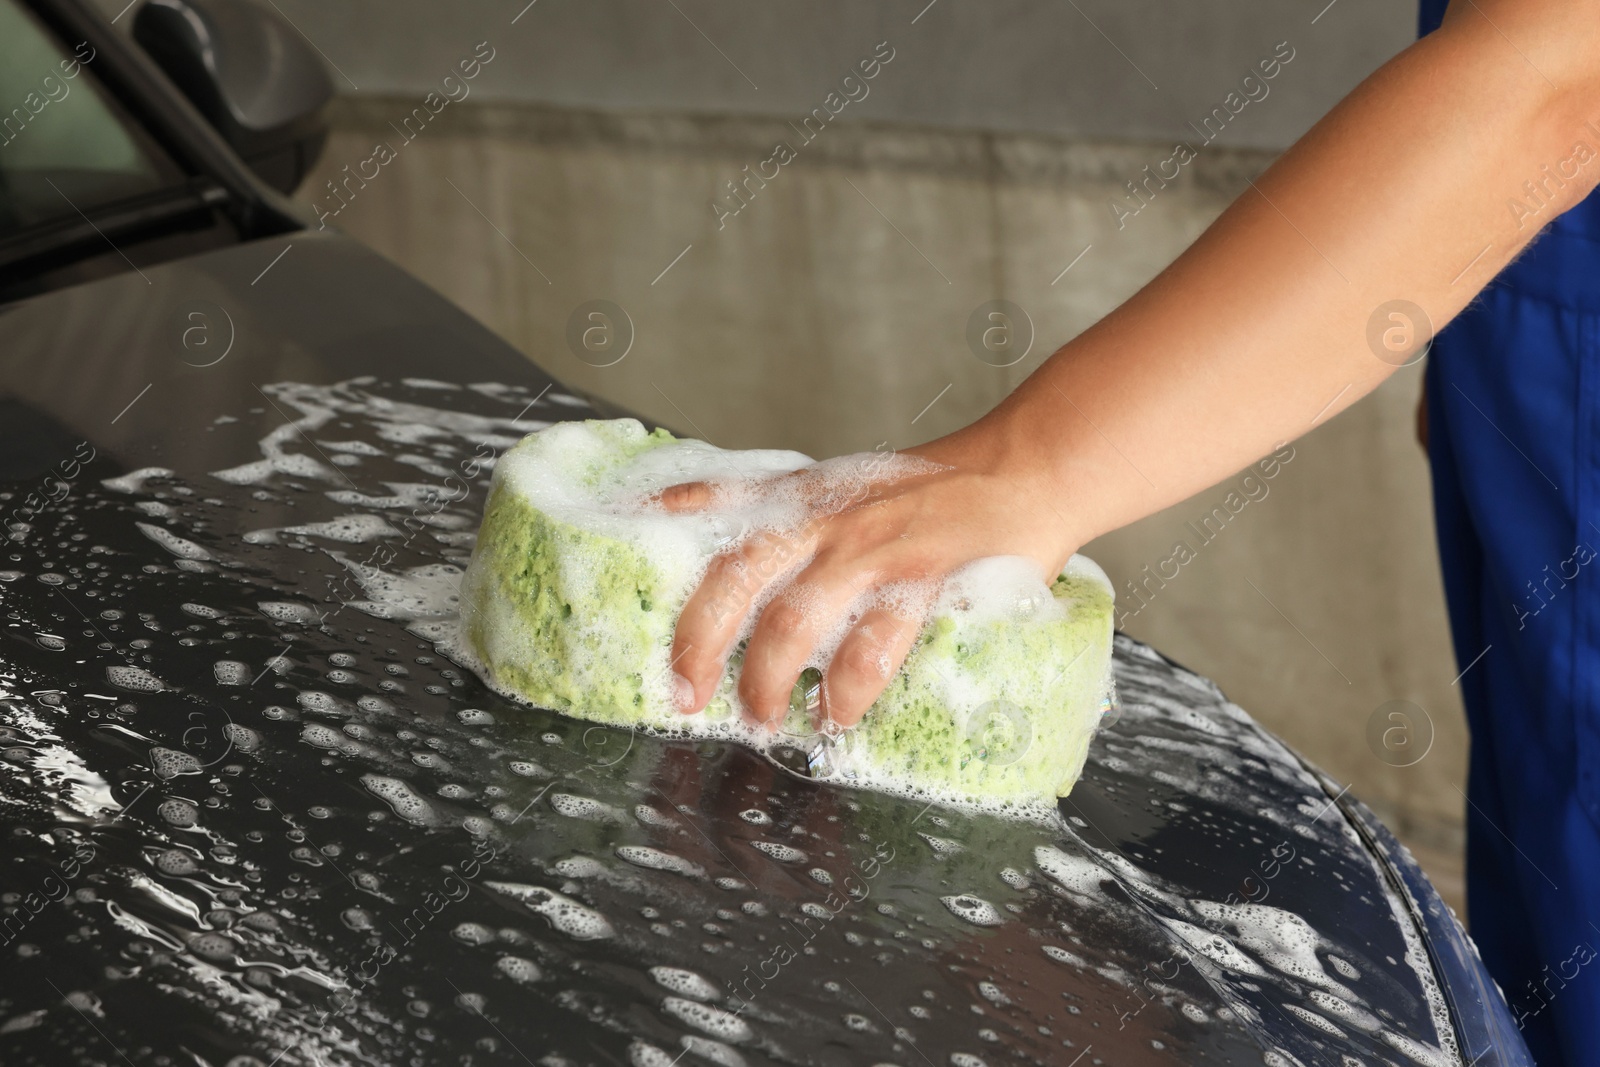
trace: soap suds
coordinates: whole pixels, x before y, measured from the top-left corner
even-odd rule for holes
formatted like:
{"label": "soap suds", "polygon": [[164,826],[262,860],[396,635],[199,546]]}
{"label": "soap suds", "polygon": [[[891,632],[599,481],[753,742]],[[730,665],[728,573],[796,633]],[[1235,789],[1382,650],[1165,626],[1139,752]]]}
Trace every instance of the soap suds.
{"label": "soap suds", "polygon": [[[824,680],[837,649],[862,615],[876,608],[931,622],[883,700],[891,709],[912,708],[901,725],[879,725],[891,712],[876,710],[862,726],[837,734],[820,720],[815,681],[776,734],[753,724],[733,682],[742,648],[767,605],[779,596],[806,612],[817,594],[794,580],[809,558],[786,534],[812,517],[859,507],[884,485],[941,469],[925,460],[888,453],[847,456],[814,464],[799,453],[766,450],[734,452],[647,432],[633,420],[555,424],[500,457],[477,550],[460,584],[461,630],[413,625],[508,696],[656,734],[739,741],[787,768],[797,758],[813,777],[1044,822],[1055,820],[1055,798],[1075,779],[1109,689],[1110,583],[1094,563],[1076,556],[1054,588],[1027,559],[1000,556],[973,562],[941,582],[897,582],[864,591],[819,639],[803,666]],[[717,555],[745,548],[753,600],[729,646],[734,660],[707,708],[689,717],[675,711],[670,655],[672,622]],[[662,489],[688,482],[705,483],[709,500],[702,510],[669,513],[659,501]],[[352,568],[375,604],[389,602],[397,578]],[[1074,590],[1092,603],[1077,616]],[[437,590],[414,599],[439,606]]]}

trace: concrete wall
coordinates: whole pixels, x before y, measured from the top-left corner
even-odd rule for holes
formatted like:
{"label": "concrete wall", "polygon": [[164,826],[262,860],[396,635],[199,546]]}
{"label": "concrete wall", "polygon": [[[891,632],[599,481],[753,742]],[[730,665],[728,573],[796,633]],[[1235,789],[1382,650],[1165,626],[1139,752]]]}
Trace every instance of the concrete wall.
{"label": "concrete wall", "polygon": [[862,119],[1070,137],[1163,141],[1184,135],[1284,41],[1297,57],[1260,102],[1248,105],[1224,143],[1282,149],[1414,34],[1415,5],[1384,0],[1076,0],[1070,4],[1023,0],[827,0],[754,4],[721,0],[464,0],[444,6],[428,0],[275,0],[343,75],[342,90],[417,96],[438,84],[475,43],[485,41],[507,57],[482,80],[481,98],[617,111],[794,116],[806,114],[879,42],[888,41],[897,59],[849,114]]}

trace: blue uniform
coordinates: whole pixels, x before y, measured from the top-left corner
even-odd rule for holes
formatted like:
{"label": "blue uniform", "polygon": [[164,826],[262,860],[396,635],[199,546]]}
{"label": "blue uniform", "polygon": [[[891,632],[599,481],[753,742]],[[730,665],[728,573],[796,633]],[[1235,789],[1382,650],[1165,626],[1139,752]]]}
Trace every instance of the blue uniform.
{"label": "blue uniform", "polygon": [[[1507,216],[1546,232],[1436,339],[1428,360],[1426,390],[1438,540],[1471,742],[1466,822],[1469,925],[1488,968],[1503,988],[1540,1067],[1600,1062],[1600,537],[1600,193],[1558,219],[1544,201],[1564,174],[1600,168],[1600,133],[1576,130],[1570,155],[1527,177],[1532,185],[1507,190]],[[1421,31],[1430,32],[1439,25],[1446,0],[1421,0]]]}

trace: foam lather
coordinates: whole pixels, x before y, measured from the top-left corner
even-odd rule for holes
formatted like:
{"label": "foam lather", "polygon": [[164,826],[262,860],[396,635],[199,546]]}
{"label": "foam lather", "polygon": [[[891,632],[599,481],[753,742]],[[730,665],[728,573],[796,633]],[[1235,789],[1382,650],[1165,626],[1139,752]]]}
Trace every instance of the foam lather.
{"label": "foam lather", "polygon": [[[804,675],[778,733],[748,724],[735,689],[743,645],[761,605],[748,618],[719,688],[705,710],[686,717],[673,707],[672,639],[679,613],[715,557],[755,531],[788,529],[822,493],[847,507],[874,484],[935,469],[925,461],[889,455],[850,456],[817,464],[793,451],[726,451],[621,420],[560,423],[529,436],[507,452],[496,466],[475,551],[462,583],[459,651],[499,693],[583,719],[664,734],[734,738],[814,777],[1024,815],[1050,812],[1082,772],[1090,737],[1111,699],[1112,588],[1101,569],[1080,555],[1048,587],[1026,560],[1001,557],[974,562],[933,588],[900,585],[871,594],[851,610],[895,602],[931,605],[926,622],[902,667],[859,725],[835,737],[816,728],[816,671]],[[717,487],[706,511],[669,514],[651,501],[660,488],[695,479]],[[812,656],[811,667],[825,670],[849,623],[843,621]],[[789,478],[774,492],[769,477],[811,466],[806,487]],[[794,560],[775,584],[780,585],[806,562]]]}

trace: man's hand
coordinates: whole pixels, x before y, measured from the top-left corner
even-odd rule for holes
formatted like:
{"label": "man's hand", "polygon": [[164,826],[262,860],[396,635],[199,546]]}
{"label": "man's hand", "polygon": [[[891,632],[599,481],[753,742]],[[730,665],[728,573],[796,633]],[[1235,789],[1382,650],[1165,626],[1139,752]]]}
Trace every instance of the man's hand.
{"label": "man's hand", "polygon": [[[711,699],[746,619],[760,607],[745,653],[737,692],[757,722],[773,727],[787,714],[792,687],[815,652],[838,640],[837,649],[822,670],[822,714],[837,727],[853,726],[880,695],[909,652],[944,578],[970,561],[989,556],[1012,555],[1034,560],[1043,579],[1057,574],[1076,548],[1070,527],[1053,502],[1044,469],[1003,445],[993,427],[981,422],[956,434],[902,454],[925,462],[910,464],[878,454],[846,457],[775,478],[752,488],[760,494],[797,494],[805,502],[797,521],[783,529],[757,531],[715,560],[679,618],[673,651],[681,711],[697,712]],[[674,486],[661,493],[660,502],[669,511],[696,511],[714,502],[719,486],[698,482]]]}

